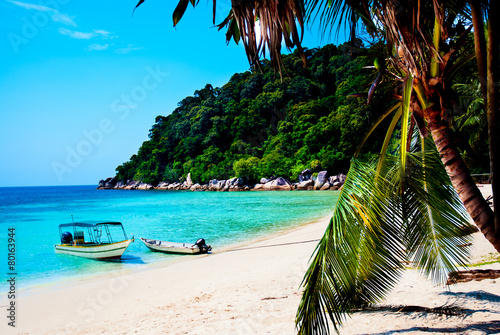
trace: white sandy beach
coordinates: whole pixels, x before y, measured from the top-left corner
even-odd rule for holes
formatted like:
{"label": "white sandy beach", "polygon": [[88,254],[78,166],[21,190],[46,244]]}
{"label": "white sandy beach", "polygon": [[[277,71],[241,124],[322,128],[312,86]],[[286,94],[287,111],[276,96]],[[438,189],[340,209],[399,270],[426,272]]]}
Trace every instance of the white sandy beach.
{"label": "white sandy beach", "polygon": [[[294,334],[294,320],[301,293],[299,288],[309,260],[317,242],[303,242],[320,239],[330,218],[324,219],[251,244],[243,245],[232,251],[223,251],[182,261],[146,267],[140,271],[117,273],[45,289],[25,295],[21,294],[18,300],[17,328],[8,327],[4,316],[0,328],[2,334]],[[449,287],[437,287],[413,270],[408,270],[399,284],[386,299],[373,310],[355,313],[342,328],[341,334],[500,334],[500,280],[487,280],[456,284]],[[499,256],[480,233],[475,233],[473,256],[476,261]],[[400,306],[440,307],[449,306],[460,308],[457,315],[398,311]],[[500,270],[500,262],[480,267]],[[0,303],[6,316],[6,301]]]}

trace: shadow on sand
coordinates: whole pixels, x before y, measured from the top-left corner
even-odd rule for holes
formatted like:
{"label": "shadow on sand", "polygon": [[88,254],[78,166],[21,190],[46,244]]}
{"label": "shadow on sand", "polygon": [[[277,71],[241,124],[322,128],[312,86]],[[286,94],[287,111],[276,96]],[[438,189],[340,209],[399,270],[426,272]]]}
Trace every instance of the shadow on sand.
{"label": "shadow on sand", "polygon": [[480,332],[480,334],[500,334],[500,320],[497,321],[485,322],[481,322],[464,326],[448,327],[413,327],[405,329],[395,330],[389,330],[385,332],[379,333],[371,333],[359,334],[362,335],[380,335],[399,334],[403,334],[413,332],[419,332],[431,334],[462,334],[476,332]]}
{"label": "shadow on sand", "polygon": [[[500,309],[467,309],[450,304],[439,307],[431,308],[420,306],[405,305],[395,306],[374,306],[358,311],[357,313],[369,314],[382,312],[398,314],[403,314],[418,313],[465,318],[477,312],[489,312],[498,313]],[[494,320],[492,321],[475,323],[461,326],[439,327],[431,327],[419,326],[395,330],[388,330],[384,332],[365,333],[360,335],[378,335],[401,334],[419,332],[427,334],[461,334],[475,332],[480,332],[480,334],[500,334],[500,320]],[[500,303],[500,296],[483,291],[474,291],[472,292],[444,292],[442,294],[459,299],[474,299],[495,304]]]}

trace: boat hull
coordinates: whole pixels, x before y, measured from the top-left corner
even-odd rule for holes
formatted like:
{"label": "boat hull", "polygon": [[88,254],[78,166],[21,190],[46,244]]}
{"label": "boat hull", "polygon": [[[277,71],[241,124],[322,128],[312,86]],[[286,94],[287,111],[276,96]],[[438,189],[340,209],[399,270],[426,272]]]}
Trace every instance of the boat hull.
{"label": "boat hull", "polygon": [[118,242],[109,244],[91,245],[87,246],[81,245],[72,245],[66,244],[56,245],[55,248],[56,253],[68,254],[71,255],[85,258],[106,260],[107,259],[120,259],[124,252],[126,250],[130,243],[134,241],[133,239],[130,239]]}
{"label": "boat hull", "polygon": [[198,254],[205,253],[209,250],[200,250],[199,246],[188,244],[170,242],[140,238],[143,243],[151,250],[159,252],[175,254]]}

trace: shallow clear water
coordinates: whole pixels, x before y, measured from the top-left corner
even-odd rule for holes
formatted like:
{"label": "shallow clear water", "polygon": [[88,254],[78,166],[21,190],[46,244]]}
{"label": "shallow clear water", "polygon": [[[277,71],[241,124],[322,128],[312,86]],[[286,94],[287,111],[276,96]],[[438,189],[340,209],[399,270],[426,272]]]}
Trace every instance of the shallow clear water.
{"label": "shallow clear water", "polygon": [[[67,186],[63,187],[32,187],[0,188],[0,257],[4,277],[9,272],[7,266],[7,248],[8,228],[14,227],[16,234],[16,270],[19,288],[54,282],[60,279],[137,267],[169,258],[181,257],[152,252],[139,241],[139,237],[154,238],[171,241],[193,243],[202,236],[215,250],[236,243],[256,238],[332,214],[339,192],[325,191],[261,192],[211,192],[163,191],[96,190],[94,186]],[[105,220],[122,222],[128,235],[134,234],[136,241],[130,245],[120,262],[95,261],[54,252],[54,245],[59,243],[58,224],[71,222],[71,215],[78,221]]]}

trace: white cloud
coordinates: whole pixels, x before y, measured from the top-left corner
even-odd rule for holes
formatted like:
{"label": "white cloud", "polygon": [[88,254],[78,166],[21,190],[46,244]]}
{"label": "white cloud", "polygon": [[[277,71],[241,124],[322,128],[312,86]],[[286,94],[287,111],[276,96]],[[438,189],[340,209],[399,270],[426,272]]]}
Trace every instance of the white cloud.
{"label": "white cloud", "polygon": [[98,44],[92,44],[88,47],[89,51],[94,51],[94,50],[98,51],[100,50],[104,50],[108,49],[109,45],[110,44],[102,44],[104,45]]}
{"label": "white cloud", "polygon": [[77,26],[75,22],[67,14],[61,13],[57,10],[46,6],[27,3],[17,1],[13,0],[6,0],[9,2],[17,6],[30,10],[35,10],[43,12],[49,12],[53,14],[49,14],[54,22],[58,22],[67,25],[75,27]]}
{"label": "white cloud", "polygon": [[[42,5],[22,2],[14,0],[6,0],[11,3],[28,10],[34,10],[42,12],[46,12],[49,17],[55,22],[68,26],[77,27],[77,25],[73,19],[67,14],[59,12],[57,9],[52,8]],[[110,39],[117,38],[117,36],[113,36],[111,32],[101,29],[95,29],[90,32],[84,32],[67,29],[61,26],[58,31],[62,34],[74,39],[87,40],[91,39],[95,37],[102,39]],[[88,50],[107,50],[110,44],[97,44],[95,43],[88,46]],[[130,45],[126,48],[118,49],[116,52],[120,54],[125,54],[134,50],[143,49],[132,46],[134,45]]]}
{"label": "white cloud", "polygon": [[102,39],[113,39],[119,37],[111,34],[113,34],[114,33],[105,30],[99,29],[94,29],[93,32],[94,34]]}
{"label": "white cloud", "polygon": [[58,29],[60,33],[68,36],[75,39],[90,39],[96,37],[98,37],[102,39],[114,38],[115,37],[110,35],[111,33],[107,31],[103,30],[94,30],[91,32],[83,32],[71,30],[62,27]]}
{"label": "white cloud", "polygon": [[52,16],[52,20],[56,22],[59,22],[63,24],[75,27],[77,27],[77,24],[66,14],[64,14],[57,12]]}
{"label": "white cloud", "polygon": [[115,53],[120,54],[127,54],[133,51],[140,50],[144,48],[142,47],[134,47],[133,44],[129,44],[128,46],[124,48],[120,48],[115,50]]}
{"label": "white cloud", "polygon": [[40,11],[48,11],[57,12],[56,10],[45,6],[28,3],[18,2],[20,1],[6,0],[18,6],[22,7],[26,9],[32,9]]}
{"label": "white cloud", "polygon": [[103,30],[98,30],[94,29],[93,32],[99,35],[104,36],[109,36],[111,33],[107,31]]}
{"label": "white cloud", "polygon": [[64,35],[66,35],[72,38],[77,39],[89,39],[97,35],[94,34],[96,33],[88,33],[76,31],[69,30],[61,27],[60,29],[59,27],[59,32]]}

